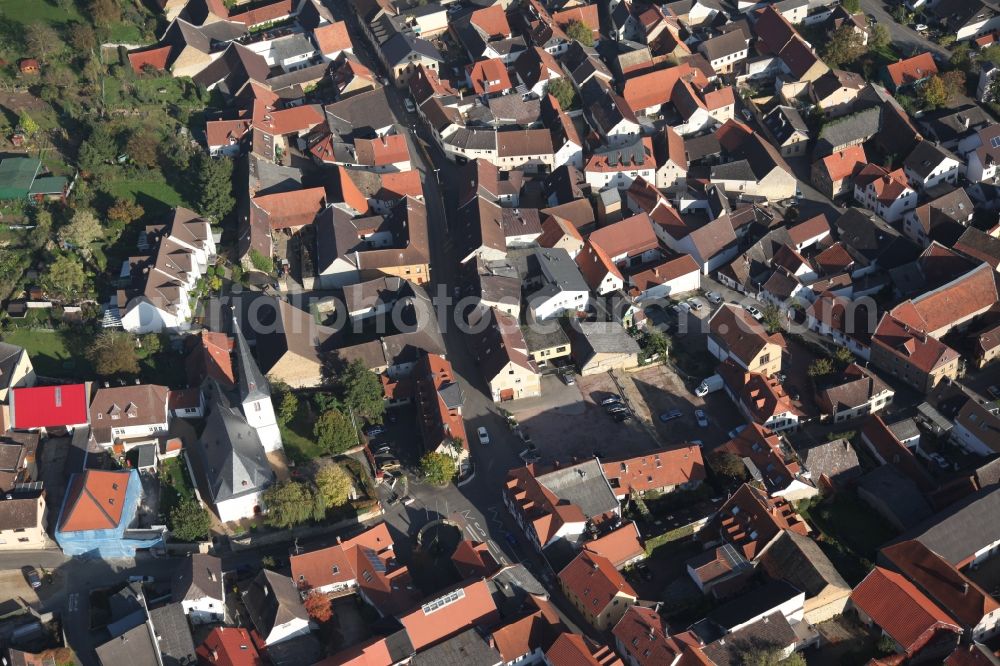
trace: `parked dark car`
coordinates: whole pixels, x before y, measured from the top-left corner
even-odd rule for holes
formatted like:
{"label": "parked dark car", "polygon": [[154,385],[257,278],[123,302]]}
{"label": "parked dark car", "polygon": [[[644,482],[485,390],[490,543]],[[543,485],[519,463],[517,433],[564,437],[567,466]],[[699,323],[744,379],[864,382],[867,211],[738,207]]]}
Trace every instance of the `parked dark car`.
{"label": "parked dark car", "polygon": [[42,580],[36,568],[30,565],[26,565],[22,567],[22,572],[26,581],[33,589],[39,589],[42,585]]}

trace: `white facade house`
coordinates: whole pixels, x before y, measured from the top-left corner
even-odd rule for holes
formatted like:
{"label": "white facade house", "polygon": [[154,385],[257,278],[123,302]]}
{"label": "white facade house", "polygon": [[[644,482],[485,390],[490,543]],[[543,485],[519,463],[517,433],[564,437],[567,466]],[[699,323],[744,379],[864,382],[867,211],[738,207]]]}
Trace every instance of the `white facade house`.
{"label": "white facade house", "polygon": [[225,591],[222,576],[221,559],[211,555],[195,553],[185,560],[179,569],[172,582],[173,599],[180,602],[185,613],[193,624],[207,624],[225,622]]}
{"label": "white facade house", "polygon": [[954,185],[962,171],[963,164],[947,151],[933,143],[928,141],[922,141],[914,149],[904,162],[904,171],[912,187],[922,190],[926,190],[946,182]]}
{"label": "white facade house", "polygon": [[536,320],[549,319],[567,311],[572,312],[585,310],[590,303],[590,290],[577,265],[566,250],[558,248],[547,248],[536,251],[532,258],[531,265],[537,264],[538,273],[528,279],[525,283],[526,288],[536,288],[525,297],[529,307]]}
{"label": "white facade house", "polygon": [[[216,255],[216,246],[210,223],[186,208],[176,208],[173,213],[167,229],[158,239],[149,234],[140,234],[139,250],[148,250],[151,245],[158,243],[152,264],[144,266],[134,265],[127,260],[122,267],[122,277],[132,278],[138,289],[132,294],[120,317],[124,330],[137,334],[189,328],[192,314],[191,303],[191,291]],[[132,270],[142,270],[143,276],[136,278]]]}

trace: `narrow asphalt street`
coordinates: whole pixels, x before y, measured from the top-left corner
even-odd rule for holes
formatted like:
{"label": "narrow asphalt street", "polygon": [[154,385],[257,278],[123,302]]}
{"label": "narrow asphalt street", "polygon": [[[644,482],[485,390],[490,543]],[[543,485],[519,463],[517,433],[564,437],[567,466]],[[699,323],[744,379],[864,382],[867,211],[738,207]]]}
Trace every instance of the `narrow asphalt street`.
{"label": "narrow asphalt street", "polygon": [[917,52],[928,51],[941,55],[947,58],[951,55],[947,50],[914,30],[909,26],[898,23],[889,14],[890,8],[881,0],[861,0],[862,11],[867,15],[873,16],[878,24],[885,26],[888,30],[893,43],[905,57]]}
{"label": "narrow asphalt street", "polygon": [[[439,518],[448,518],[461,526],[467,538],[485,542],[498,561],[521,562],[542,581],[553,580],[547,564],[524,539],[503,503],[501,493],[509,469],[524,465],[517,455],[524,445],[508,427],[479,372],[464,335],[454,324],[454,309],[449,303],[441,323],[448,356],[465,396],[463,414],[476,477],[461,486],[430,487],[410,478],[409,495],[415,501],[407,506],[401,503],[387,507],[385,517],[390,529],[400,535],[412,535],[426,523]],[[449,220],[456,221],[460,168],[447,159],[417,116],[406,111],[402,101],[409,91],[396,89],[391,85],[386,88],[389,101],[397,118],[414,133],[407,135],[414,169],[421,173],[428,219],[431,254],[431,283],[426,286],[429,294],[447,301],[456,282],[457,264],[449,234]],[[384,76],[385,72],[363,35],[356,14],[344,15],[355,35],[355,54],[368,67]],[[475,433],[480,426],[487,427],[491,441],[488,446],[481,445]]]}

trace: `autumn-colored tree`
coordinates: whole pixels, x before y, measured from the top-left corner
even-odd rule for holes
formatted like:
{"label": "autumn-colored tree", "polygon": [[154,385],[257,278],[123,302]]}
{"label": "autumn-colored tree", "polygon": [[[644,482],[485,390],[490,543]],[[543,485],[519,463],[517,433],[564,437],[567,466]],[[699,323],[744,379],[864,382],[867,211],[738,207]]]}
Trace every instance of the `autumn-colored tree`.
{"label": "autumn-colored tree", "polygon": [[927,80],[920,88],[918,94],[923,106],[929,109],[934,109],[946,105],[949,99],[949,93],[944,81],[940,76],[934,75]]}
{"label": "autumn-colored tree", "polygon": [[317,592],[310,592],[304,600],[304,606],[310,618],[320,623],[325,623],[332,619],[333,613],[331,602],[327,595]]}
{"label": "autumn-colored tree", "polygon": [[147,168],[151,168],[157,165],[159,141],[158,137],[147,128],[140,128],[131,134],[126,145],[126,150],[130,158],[136,163]]}
{"label": "autumn-colored tree", "polygon": [[119,198],[108,210],[108,217],[111,221],[124,226],[132,222],[141,217],[144,213],[143,208],[130,199]]}
{"label": "autumn-colored tree", "polygon": [[966,75],[962,72],[957,70],[953,70],[939,74],[944,85],[946,93],[948,96],[948,102],[952,101],[966,90]]}

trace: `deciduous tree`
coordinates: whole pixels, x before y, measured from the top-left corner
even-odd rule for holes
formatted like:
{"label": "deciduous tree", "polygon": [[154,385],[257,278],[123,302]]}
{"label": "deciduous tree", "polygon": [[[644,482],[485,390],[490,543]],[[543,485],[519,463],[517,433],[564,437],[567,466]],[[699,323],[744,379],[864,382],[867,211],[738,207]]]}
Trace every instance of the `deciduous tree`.
{"label": "deciduous tree", "polygon": [[30,115],[25,111],[21,111],[18,117],[18,124],[20,128],[26,135],[31,136],[35,135],[40,129],[38,125]]}
{"label": "deciduous tree", "polygon": [[290,391],[286,391],[282,395],[279,407],[278,419],[282,425],[286,425],[294,419],[299,407],[299,402],[297,397]]}
{"label": "deciduous tree", "polygon": [[946,105],[949,99],[949,93],[944,81],[940,76],[934,75],[924,82],[918,92],[919,98],[925,108],[933,109]]}
{"label": "deciduous tree", "polygon": [[833,31],[823,51],[823,60],[832,67],[840,67],[847,63],[853,62],[866,52],[862,35],[851,26],[845,24]]}
{"label": "deciduous tree", "polygon": [[352,478],[340,465],[329,463],[321,466],[317,471],[314,478],[318,493],[322,499],[325,508],[341,506],[348,501],[352,485]]}
{"label": "deciduous tree", "polygon": [[139,128],[133,132],[129,137],[126,144],[126,151],[131,159],[136,163],[147,168],[151,168],[157,165],[159,138],[148,128]]}
{"label": "deciduous tree", "polygon": [[442,486],[451,482],[457,474],[457,470],[455,460],[450,456],[442,453],[430,452],[423,456],[421,460],[421,469],[427,481],[434,485]]}
{"label": "deciduous tree", "polygon": [[725,451],[718,451],[710,455],[709,460],[710,467],[718,474],[736,479],[744,478],[746,467],[740,458],[731,452]]}
{"label": "deciduous tree", "polygon": [[313,591],[308,594],[303,602],[308,615],[314,620],[320,623],[327,623],[333,616],[333,612],[331,602],[328,596],[325,594]]}
{"label": "deciduous tree", "polygon": [[822,377],[833,373],[834,369],[833,362],[828,358],[822,357],[816,359],[808,368],[807,372],[810,377]]}
{"label": "deciduous tree", "polygon": [[48,265],[42,279],[42,285],[49,296],[64,302],[73,302],[82,296],[86,283],[86,274],[80,260],[72,255],[61,255]]}
{"label": "deciduous tree", "polygon": [[547,85],[547,92],[553,96],[558,102],[561,108],[566,112],[576,105],[577,95],[576,91],[571,82],[566,77],[561,77],[549,81]]}
{"label": "deciduous tree", "polygon": [[964,93],[966,88],[966,75],[961,71],[953,70],[940,74],[947,96],[947,103],[951,102],[956,98]]}
{"label": "deciduous tree", "polygon": [[31,55],[46,63],[50,56],[65,50],[65,46],[58,34],[50,24],[41,22],[34,22],[25,27],[24,38],[25,45]]}
{"label": "deciduous tree", "polygon": [[289,480],[275,485],[265,491],[263,499],[267,509],[265,521],[270,526],[283,529],[288,529],[314,518],[315,497],[311,488],[303,483]]}
{"label": "deciduous tree", "polygon": [[74,50],[79,53],[91,52],[95,48],[97,41],[93,28],[89,24],[81,22],[73,22],[69,29],[69,41]]}
{"label": "deciduous tree", "polygon": [[314,427],[314,435],[318,444],[326,451],[333,454],[339,454],[358,444],[357,432],[350,417],[337,409],[329,409],[316,420]]}
{"label": "deciduous tree", "polygon": [[380,421],[385,409],[383,389],[378,376],[367,368],[360,360],[356,360],[344,367],[337,380],[338,391],[344,405],[353,410],[355,416],[367,419],[371,421]]}
{"label": "deciduous tree", "polygon": [[133,375],[139,372],[138,359],[136,353],[135,342],[130,334],[123,331],[107,329],[95,338],[87,353],[88,358],[94,366],[96,373],[101,376],[106,377],[121,375]]}
{"label": "deciduous tree", "polygon": [[121,8],[117,0],[91,0],[89,5],[92,18],[95,26],[106,27],[121,20]]}
{"label": "deciduous tree", "polygon": [[115,202],[108,210],[108,219],[121,226],[125,226],[140,218],[144,213],[144,209],[131,199],[119,198]]}
{"label": "deciduous tree", "polygon": [[889,30],[884,26],[880,24],[876,24],[870,29],[868,44],[871,51],[880,51],[888,47],[891,42],[891,36]]}
{"label": "deciduous tree", "polygon": [[591,48],[594,44],[593,32],[590,27],[579,21],[573,20],[567,26],[565,32],[568,37],[579,42],[583,45]]}
{"label": "deciduous tree", "polygon": [[85,255],[89,255],[90,251],[89,245],[100,238],[103,232],[100,223],[92,212],[81,208],[74,213],[69,223],[62,227],[58,233],[60,241],[71,245],[78,249]]}
{"label": "deciduous tree", "polygon": [[178,539],[189,542],[202,540],[208,537],[211,525],[211,517],[208,511],[194,498],[184,500],[172,509],[169,515],[169,525],[173,536]]}

